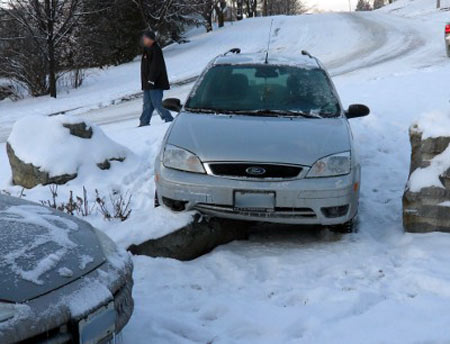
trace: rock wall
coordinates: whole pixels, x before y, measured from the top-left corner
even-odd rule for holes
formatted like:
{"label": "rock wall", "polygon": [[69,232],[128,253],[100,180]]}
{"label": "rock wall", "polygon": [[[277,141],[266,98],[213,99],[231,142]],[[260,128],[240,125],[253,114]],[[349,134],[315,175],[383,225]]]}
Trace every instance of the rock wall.
{"label": "rock wall", "polygon": [[403,198],[403,222],[405,230],[409,232],[422,233],[436,231],[450,232],[450,160],[444,173],[439,174],[439,179],[442,185],[440,186],[433,185],[424,187],[419,190],[411,191],[411,177],[416,170],[428,168],[431,166],[433,159],[445,152],[449,146],[450,142],[450,137],[431,137],[423,138],[423,133],[417,123],[416,124],[410,128],[410,139],[412,151],[409,179],[405,191]]}
{"label": "rock wall", "polygon": [[161,238],[148,241],[140,245],[131,245],[128,249],[133,255],[146,255],[152,257],[166,257],[185,261],[194,259],[203,255],[209,252],[219,245],[223,245],[235,240],[246,240],[248,237],[248,223],[244,222],[213,218],[208,221],[203,221],[199,222],[199,217],[197,216],[192,223],[176,231]]}

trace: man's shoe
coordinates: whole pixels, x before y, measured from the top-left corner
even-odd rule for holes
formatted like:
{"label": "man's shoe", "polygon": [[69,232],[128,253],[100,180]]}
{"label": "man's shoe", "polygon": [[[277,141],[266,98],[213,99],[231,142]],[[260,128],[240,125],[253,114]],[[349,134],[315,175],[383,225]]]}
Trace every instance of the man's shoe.
{"label": "man's shoe", "polygon": [[139,128],[142,127],[146,127],[151,125],[149,124],[141,124],[137,127]]}

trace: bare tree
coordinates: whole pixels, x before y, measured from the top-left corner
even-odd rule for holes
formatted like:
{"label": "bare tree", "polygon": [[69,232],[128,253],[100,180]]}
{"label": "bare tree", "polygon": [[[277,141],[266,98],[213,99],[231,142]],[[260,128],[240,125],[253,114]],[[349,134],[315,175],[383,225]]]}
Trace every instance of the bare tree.
{"label": "bare tree", "polygon": [[[9,62],[12,66],[16,65],[20,68],[30,70],[25,64],[28,56],[31,60],[35,54],[39,55],[42,65],[37,68],[45,71],[48,78],[48,83],[47,87],[49,95],[56,98],[57,94],[57,76],[59,69],[59,58],[64,54],[64,50],[70,42],[70,34],[77,23],[81,14],[79,11],[81,0],[4,0],[0,6],[1,17],[15,27],[17,36],[2,37],[1,40],[15,40],[18,46],[19,42],[30,50],[22,49],[11,56]],[[20,81],[25,81],[18,77]]]}
{"label": "bare tree", "polygon": [[372,7],[369,1],[367,0],[359,0],[356,6],[356,11],[371,11],[372,9]]}
{"label": "bare tree", "polygon": [[373,9],[378,9],[384,7],[386,4],[385,0],[374,0],[373,7]]}
{"label": "bare tree", "polygon": [[299,14],[303,13],[307,11],[307,9],[303,1],[299,0],[264,0],[263,5],[263,15],[267,16],[276,15],[292,15]]}
{"label": "bare tree", "polygon": [[141,14],[143,22],[145,23],[146,27],[151,28],[158,33],[163,40],[178,40],[184,28],[184,25],[194,21],[191,15],[193,12],[196,5],[196,1],[182,0],[131,0],[135,3]]}

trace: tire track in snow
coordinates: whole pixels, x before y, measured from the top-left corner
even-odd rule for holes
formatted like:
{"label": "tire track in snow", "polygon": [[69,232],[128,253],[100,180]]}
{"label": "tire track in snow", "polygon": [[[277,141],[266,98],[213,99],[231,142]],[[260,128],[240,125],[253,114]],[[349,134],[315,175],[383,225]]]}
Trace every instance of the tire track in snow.
{"label": "tire track in snow", "polygon": [[[407,32],[399,29],[398,26],[386,23],[383,16],[378,14],[368,14],[342,13],[341,15],[345,17],[359,27],[359,32],[363,32],[363,40],[369,43],[360,49],[327,64],[326,67],[330,70],[333,77],[340,76],[364,69],[390,62],[396,59],[404,57],[411,54],[424,45],[424,40],[417,30],[412,30],[409,25]],[[391,44],[392,36],[401,36],[402,45]]]}

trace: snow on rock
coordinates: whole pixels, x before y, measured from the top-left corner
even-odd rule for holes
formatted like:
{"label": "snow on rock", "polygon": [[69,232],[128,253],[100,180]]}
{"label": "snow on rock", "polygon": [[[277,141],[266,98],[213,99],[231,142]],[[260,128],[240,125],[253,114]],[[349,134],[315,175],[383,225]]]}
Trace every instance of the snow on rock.
{"label": "snow on rock", "polygon": [[9,137],[7,146],[8,154],[13,173],[13,180],[15,184],[21,185],[27,188],[31,188],[39,184],[47,185],[52,183],[63,184],[77,177],[81,169],[91,171],[97,168],[104,170],[111,168],[111,162],[124,161],[131,153],[128,149],[116,143],[106,136],[98,126],[87,124],[73,117],[63,116],[50,117],[42,116],[30,116],[17,121]]}
{"label": "snow on rock", "polygon": [[411,164],[411,175],[408,184],[409,191],[417,192],[426,187],[445,187],[442,181],[442,176],[446,170],[450,168],[450,115],[443,112],[431,112],[420,117],[410,128],[410,133],[413,149],[413,160]]}
{"label": "snow on rock", "polygon": [[430,112],[420,117],[410,128],[410,137],[412,149],[410,174],[403,200],[403,217],[406,230],[416,232],[424,232],[437,230],[444,231],[450,231],[450,218],[447,205],[450,200],[450,115],[443,112]]}
{"label": "snow on rock", "polygon": [[432,111],[424,114],[417,119],[412,125],[411,130],[418,133],[421,133],[422,139],[442,137],[450,137],[450,114],[442,111]]}

